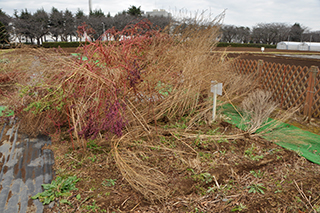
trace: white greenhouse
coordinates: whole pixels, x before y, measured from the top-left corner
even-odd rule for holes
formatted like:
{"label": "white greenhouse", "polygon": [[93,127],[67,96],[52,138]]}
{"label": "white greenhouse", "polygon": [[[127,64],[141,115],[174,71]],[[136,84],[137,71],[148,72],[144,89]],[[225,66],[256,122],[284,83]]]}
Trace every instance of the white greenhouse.
{"label": "white greenhouse", "polygon": [[314,42],[294,42],[282,41],[277,44],[277,49],[284,50],[290,50],[307,51],[319,51],[320,53],[320,43]]}

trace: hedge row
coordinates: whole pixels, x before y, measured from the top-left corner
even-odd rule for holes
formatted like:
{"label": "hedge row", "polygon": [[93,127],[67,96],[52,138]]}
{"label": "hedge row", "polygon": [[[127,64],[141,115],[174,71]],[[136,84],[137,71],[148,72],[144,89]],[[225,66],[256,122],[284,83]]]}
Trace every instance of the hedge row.
{"label": "hedge row", "polygon": [[223,42],[219,42],[217,46],[218,47],[255,47],[259,48],[263,47],[268,48],[276,48],[276,45],[261,44],[251,43],[231,43]]}
{"label": "hedge row", "polygon": [[43,42],[42,45],[42,47],[47,48],[55,48],[62,47],[60,48],[71,47],[78,47],[85,42]]}

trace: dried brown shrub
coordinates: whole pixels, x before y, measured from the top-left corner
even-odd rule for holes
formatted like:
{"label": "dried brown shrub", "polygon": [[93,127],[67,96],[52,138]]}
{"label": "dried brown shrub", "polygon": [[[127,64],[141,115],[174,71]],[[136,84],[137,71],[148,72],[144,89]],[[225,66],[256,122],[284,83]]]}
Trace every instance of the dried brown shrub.
{"label": "dried brown shrub", "polygon": [[257,90],[247,95],[249,96],[245,98],[242,103],[242,107],[244,111],[245,115],[245,118],[249,120],[249,126],[247,130],[248,132],[253,133],[257,131],[267,120],[270,116],[272,112],[276,109],[277,105],[276,103],[272,101],[271,93],[261,90]]}

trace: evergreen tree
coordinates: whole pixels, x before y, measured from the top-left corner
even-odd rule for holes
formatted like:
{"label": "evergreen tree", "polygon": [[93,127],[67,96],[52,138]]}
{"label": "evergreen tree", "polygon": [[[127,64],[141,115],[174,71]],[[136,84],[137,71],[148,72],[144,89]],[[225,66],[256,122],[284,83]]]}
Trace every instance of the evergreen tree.
{"label": "evergreen tree", "polygon": [[0,42],[1,44],[6,43],[10,42],[9,41],[9,34],[8,34],[4,24],[1,22],[0,23]]}
{"label": "evergreen tree", "polygon": [[305,30],[305,29],[302,28],[299,23],[296,23],[291,27],[290,32],[290,39],[291,41],[295,41],[299,42],[302,41],[302,35]]}
{"label": "evergreen tree", "polygon": [[134,16],[141,16],[142,14],[142,12],[140,8],[142,6],[136,7],[137,6],[132,6],[128,8],[127,13],[128,14]]}

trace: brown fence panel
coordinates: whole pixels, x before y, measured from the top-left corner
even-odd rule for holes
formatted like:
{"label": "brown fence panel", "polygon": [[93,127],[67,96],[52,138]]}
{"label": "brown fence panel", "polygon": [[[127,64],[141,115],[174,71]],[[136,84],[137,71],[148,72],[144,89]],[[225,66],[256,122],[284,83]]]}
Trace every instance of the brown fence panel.
{"label": "brown fence panel", "polygon": [[319,68],[317,68],[317,73],[315,81],[314,89],[313,104],[311,110],[312,117],[316,117],[320,118],[320,75]]}
{"label": "brown fence panel", "polygon": [[301,107],[300,112],[309,117],[320,117],[320,73],[313,70],[316,68],[318,72],[320,70],[316,67],[312,68],[297,66],[292,66],[283,64],[264,62],[262,60],[256,61],[237,59],[233,63],[232,69],[238,73],[243,74],[251,74],[256,73],[255,78],[259,79],[262,89],[272,92],[272,97],[275,102],[279,103],[280,107],[284,109],[288,109],[294,107]]}
{"label": "brown fence panel", "polygon": [[233,67],[239,74],[243,74],[247,75],[256,73],[257,68],[258,66],[258,62],[254,60],[235,60],[233,64]]}

